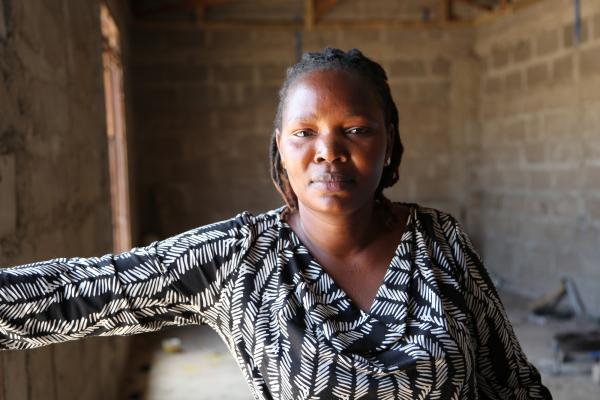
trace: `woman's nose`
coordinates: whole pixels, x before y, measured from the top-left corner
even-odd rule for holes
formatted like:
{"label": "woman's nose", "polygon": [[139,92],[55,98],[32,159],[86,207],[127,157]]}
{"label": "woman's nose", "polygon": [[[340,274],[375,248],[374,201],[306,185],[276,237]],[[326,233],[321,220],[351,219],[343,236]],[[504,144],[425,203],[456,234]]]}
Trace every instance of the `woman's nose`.
{"label": "woman's nose", "polygon": [[315,162],[327,162],[331,163],[337,161],[345,162],[348,158],[348,150],[343,142],[343,134],[336,132],[321,132],[318,136],[316,143]]}

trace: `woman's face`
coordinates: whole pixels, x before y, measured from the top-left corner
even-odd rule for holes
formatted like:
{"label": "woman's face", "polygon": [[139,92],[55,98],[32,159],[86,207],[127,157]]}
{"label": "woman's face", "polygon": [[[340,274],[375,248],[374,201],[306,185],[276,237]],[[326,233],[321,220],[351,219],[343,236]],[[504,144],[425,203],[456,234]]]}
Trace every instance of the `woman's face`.
{"label": "woman's face", "polygon": [[355,73],[337,70],[319,70],[302,75],[289,87],[282,114],[282,128],[277,133],[277,145],[292,188],[301,206],[317,211],[339,214],[347,214],[367,205],[372,201],[380,180],[385,161],[392,148],[392,127],[386,126],[381,100],[366,80]]}

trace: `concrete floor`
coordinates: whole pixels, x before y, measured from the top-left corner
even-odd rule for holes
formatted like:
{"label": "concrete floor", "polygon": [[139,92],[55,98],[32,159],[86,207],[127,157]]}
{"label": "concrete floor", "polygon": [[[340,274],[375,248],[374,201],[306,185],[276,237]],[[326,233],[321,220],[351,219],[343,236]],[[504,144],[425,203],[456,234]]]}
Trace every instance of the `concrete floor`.
{"label": "concrete floor", "polygon": [[[251,399],[250,392],[236,364],[219,337],[206,326],[189,326],[164,330],[157,333],[141,335],[134,337],[131,374],[128,378],[124,400],[174,400]],[[527,356],[539,369],[544,383],[557,400],[600,400],[600,385],[593,383],[590,372],[591,364],[581,363],[563,364],[561,373],[556,373],[558,365],[555,360],[553,335],[557,332],[568,331],[581,331],[595,327],[590,322],[573,320],[566,322],[551,321],[541,324],[530,320],[527,315],[527,300],[507,292],[501,292],[502,297],[516,333]],[[179,353],[166,353],[161,350],[162,339],[176,336],[181,339],[183,351]]]}
{"label": "concrete floor", "polygon": [[[252,396],[239,368],[218,335],[207,326],[188,326],[166,329],[157,333],[140,335],[134,338],[131,375],[128,379],[124,400],[249,400]],[[182,344],[182,351],[178,353],[169,353],[162,351],[161,344],[164,339],[178,337]]]}

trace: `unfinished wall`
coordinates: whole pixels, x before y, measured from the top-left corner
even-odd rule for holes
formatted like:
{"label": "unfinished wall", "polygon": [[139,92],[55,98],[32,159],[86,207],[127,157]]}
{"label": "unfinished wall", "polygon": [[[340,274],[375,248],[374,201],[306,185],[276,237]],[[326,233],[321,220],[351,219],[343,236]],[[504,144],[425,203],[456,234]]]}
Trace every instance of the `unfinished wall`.
{"label": "unfinished wall", "polygon": [[[576,45],[573,38],[573,2],[549,0],[473,29],[459,28],[416,30],[385,28],[349,28],[304,30],[276,29],[185,30],[136,27],[133,46],[135,109],[140,155],[139,162],[143,231],[160,237],[229,216],[243,209],[259,212],[282,204],[269,181],[267,150],[276,103],[276,94],[286,67],[295,61],[299,50],[314,50],[329,46],[347,48],[358,47],[386,68],[400,113],[400,131],[406,150],[399,183],[387,192],[392,199],[413,201],[450,211],[463,222],[491,270],[513,287],[533,297],[557,286],[562,275],[574,276],[592,313],[600,314],[599,276],[600,250],[600,175],[598,122],[600,89],[600,22],[597,1],[582,1],[583,19],[582,42]],[[395,2],[356,1],[341,2],[324,19],[338,20],[366,14],[378,17]],[[214,19],[243,18],[232,5],[215,7],[209,14]],[[290,18],[290,11],[281,6],[277,11],[278,18]]]}
{"label": "unfinished wall", "polygon": [[533,297],[558,286],[561,276],[571,276],[581,291],[585,302],[593,314],[600,315],[600,3],[595,0],[581,0],[583,21],[580,44],[575,41],[573,1],[548,0],[515,15],[510,15],[478,29],[476,51],[485,61],[486,68],[481,79],[479,119],[481,155],[479,163],[471,165],[476,177],[471,183],[479,189],[471,208],[479,214],[474,216],[472,225],[479,225],[482,252],[489,268],[509,284]]}
{"label": "unfinished wall", "polygon": [[[101,43],[98,2],[71,0],[45,2],[0,0],[0,266],[14,265],[61,256],[85,256],[100,255],[111,251],[110,200],[101,58]],[[0,353],[0,398],[11,400],[116,399],[128,342],[125,338],[93,338],[33,350]]]}
{"label": "unfinished wall", "polygon": [[[400,130],[406,149],[400,182],[388,192],[392,199],[414,201],[446,209],[460,216],[464,215],[464,172],[465,130],[475,118],[476,82],[469,81],[478,60],[471,53],[473,36],[470,30],[430,31],[420,30],[409,32],[391,29],[317,29],[311,32],[271,28],[247,30],[185,30],[138,27],[133,34],[132,50],[134,101],[138,142],[140,179],[145,210],[141,219],[144,231],[163,237],[191,227],[229,217],[242,210],[259,212],[283,205],[269,178],[268,148],[277,101],[277,93],[287,67],[296,61],[297,49],[314,50],[329,46],[346,49],[357,47],[387,68],[400,115]],[[455,102],[459,99],[473,99],[473,104],[468,101]]]}

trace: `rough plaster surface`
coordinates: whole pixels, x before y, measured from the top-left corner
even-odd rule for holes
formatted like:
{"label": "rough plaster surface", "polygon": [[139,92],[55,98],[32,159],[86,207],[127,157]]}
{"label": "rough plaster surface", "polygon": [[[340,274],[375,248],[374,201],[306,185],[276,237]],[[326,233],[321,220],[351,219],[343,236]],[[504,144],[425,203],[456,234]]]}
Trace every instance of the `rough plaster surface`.
{"label": "rough plaster surface", "polygon": [[0,238],[14,234],[16,227],[16,206],[15,183],[15,163],[14,156],[10,154],[6,155],[0,155]]}
{"label": "rough plaster surface", "polygon": [[[1,0],[0,8],[0,31],[0,266],[16,265],[56,257],[100,255],[111,251],[110,199],[102,82],[101,49],[98,2],[72,0],[41,2],[33,0]],[[117,399],[128,343],[125,338],[95,338],[28,351],[0,352],[0,398],[10,400]]]}
{"label": "rough plaster surface", "polygon": [[503,18],[478,30],[475,51],[487,67],[481,77],[481,88],[478,96],[480,132],[477,136],[481,156],[475,166],[473,181],[478,191],[478,202],[472,207],[473,217],[482,228],[480,236],[481,249],[490,269],[514,288],[530,296],[538,296],[557,287],[561,277],[568,276],[574,279],[590,312],[600,316],[600,31],[600,4],[596,1],[582,1],[582,34],[580,43],[574,43],[574,14],[571,2],[552,0],[532,7],[514,16]]}
{"label": "rough plaster surface", "polygon": [[4,39],[5,38],[7,33],[6,22],[4,15],[4,1],[0,0],[0,39]]}

